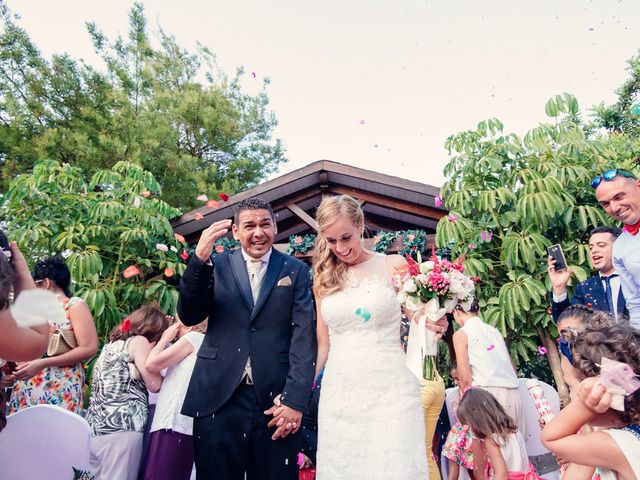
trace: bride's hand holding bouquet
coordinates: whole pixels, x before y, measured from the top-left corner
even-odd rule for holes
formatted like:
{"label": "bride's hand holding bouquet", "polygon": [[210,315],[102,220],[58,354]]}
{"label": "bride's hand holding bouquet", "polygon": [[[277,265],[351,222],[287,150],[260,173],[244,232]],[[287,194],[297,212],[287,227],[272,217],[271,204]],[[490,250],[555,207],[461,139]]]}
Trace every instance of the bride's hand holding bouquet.
{"label": "bride's hand holding bouquet", "polygon": [[417,262],[407,254],[407,265],[397,269],[393,279],[398,292],[398,297],[402,305],[419,327],[410,328],[406,361],[409,368],[419,379],[433,380],[436,376],[435,361],[437,354],[437,341],[442,337],[444,330],[438,333],[427,327],[427,322],[436,323],[447,313],[451,313],[457,304],[472,303],[475,284],[474,279],[464,273],[464,267],[460,258],[455,261],[441,260],[433,252],[429,260],[423,262],[419,254]]}

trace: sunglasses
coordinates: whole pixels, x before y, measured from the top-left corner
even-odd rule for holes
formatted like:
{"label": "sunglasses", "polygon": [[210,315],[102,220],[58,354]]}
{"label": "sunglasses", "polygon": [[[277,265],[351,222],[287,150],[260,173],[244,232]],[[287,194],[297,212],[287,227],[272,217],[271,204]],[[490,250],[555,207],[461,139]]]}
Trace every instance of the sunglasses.
{"label": "sunglasses", "polygon": [[595,189],[601,184],[602,180],[607,181],[612,181],[617,176],[621,176],[627,178],[631,178],[637,180],[637,177],[632,173],[626,170],[615,168],[607,171],[595,177],[591,182],[591,188]]}

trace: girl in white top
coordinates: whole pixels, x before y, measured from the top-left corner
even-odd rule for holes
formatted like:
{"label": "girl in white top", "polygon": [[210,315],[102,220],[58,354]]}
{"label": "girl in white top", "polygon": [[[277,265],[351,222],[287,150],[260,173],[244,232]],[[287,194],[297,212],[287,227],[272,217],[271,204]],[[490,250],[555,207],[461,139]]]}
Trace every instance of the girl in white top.
{"label": "girl in white top", "polygon": [[519,391],[519,382],[503,337],[497,329],[483,322],[479,316],[478,299],[474,299],[467,312],[459,304],[453,311],[454,320],[461,327],[453,336],[453,342],[456,354],[459,378],[459,387],[461,392],[469,386],[480,387],[490,392],[514,421],[522,435],[526,435],[526,423]]}
{"label": "girl in white top", "polygon": [[[470,388],[463,395],[458,406],[457,415],[460,423],[468,425],[475,445],[474,449],[474,459],[482,457],[475,455],[476,450],[485,450],[487,455],[486,477],[495,480],[514,480],[523,479],[532,480],[540,478],[536,474],[529,462],[523,437],[510,416],[505,411],[495,397],[485,390],[480,388]],[[484,465],[474,464],[474,470],[478,473],[477,477],[482,478],[481,473]]]}
{"label": "girl in white top", "polygon": [[[144,480],[189,480],[193,464],[193,444],[192,437],[193,419],[181,414],[182,405],[195,363],[197,353],[202,343],[207,322],[191,327],[186,327],[177,317],[175,322],[165,331],[155,347],[151,350],[145,367],[150,371],[157,372],[167,369],[162,387],[157,398],[155,414],[152,422],[149,449],[144,475]],[[169,346],[177,335],[178,340]]]}
{"label": "girl in white top", "polygon": [[[611,409],[613,396],[600,382],[600,367],[604,358],[628,364],[630,376],[640,374],[640,331],[627,324],[618,324],[601,327],[590,327],[584,332],[579,333],[573,347],[574,365],[585,379],[578,386],[577,397],[544,427],[541,438],[544,445],[557,456],[573,463],[566,471],[565,478],[590,478],[596,469],[602,480],[640,480],[640,389],[623,396],[624,412]],[[603,430],[577,434],[586,423],[606,428]],[[618,385],[625,383],[618,378]]]}

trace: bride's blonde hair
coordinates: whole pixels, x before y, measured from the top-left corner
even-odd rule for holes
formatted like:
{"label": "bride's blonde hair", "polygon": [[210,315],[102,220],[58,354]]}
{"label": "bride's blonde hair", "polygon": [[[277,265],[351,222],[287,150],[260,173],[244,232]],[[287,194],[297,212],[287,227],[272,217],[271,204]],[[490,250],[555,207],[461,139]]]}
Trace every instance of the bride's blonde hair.
{"label": "bride's blonde hair", "polygon": [[364,215],[359,203],[353,198],[347,195],[340,195],[323,199],[316,213],[316,217],[318,232],[313,259],[313,291],[317,298],[321,298],[333,292],[342,288],[346,277],[347,265],[336,257],[329,247],[325,237],[324,232],[341,217],[345,217],[353,222],[354,226],[360,228],[364,226]]}

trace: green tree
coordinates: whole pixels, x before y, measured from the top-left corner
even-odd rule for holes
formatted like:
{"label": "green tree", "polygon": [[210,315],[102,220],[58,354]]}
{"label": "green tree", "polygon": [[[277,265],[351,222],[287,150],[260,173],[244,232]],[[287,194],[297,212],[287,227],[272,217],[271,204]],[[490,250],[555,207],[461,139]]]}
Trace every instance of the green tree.
{"label": "green tree", "polygon": [[174,37],[161,30],[155,33],[159,41],[159,47],[151,46],[142,4],[134,4],[129,14],[129,33],[110,42],[93,23],[86,25],[96,51],[105,64],[103,72],[67,55],[54,55],[50,61],[44,59],[25,31],[19,26],[5,5],[1,7],[2,31],[0,38],[0,159],[3,164],[0,176],[0,190],[4,191],[15,174],[29,171],[35,159],[47,158],[80,167],[89,174],[122,161],[132,162],[151,172],[159,180],[165,201],[182,209],[197,206],[196,196],[201,193],[213,196],[221,191],[233,193],[254,185],[276,170],[285,159],[281,142],[271,137],[277,121],[268,109],[267,80],[263,82],[263,90],[254,96],[243,93],[238,82],[244,73],[240,68],[231,80],[218,69],[212,51],[200,45],[193,53],[180,46]]}
{"label": "green tree", "polygon": [[573,282],[584,280],[588,275],[588,248],[585,242],[592,227],[611,223],[597,203],[589,183],[594,174],[615,163],[615,153],[600,140],[587,137],[584,126],[580,123],[578,103],[573,96],[564,93],[549,100],[544,110],[556,123],[542,124],[528,132],[524,137],[504,133],[502,124],[497,118],[480,122],[475,130],[462,132],[447,138],[446,145],[453,157],[445,168],[447,180],[442,189],[442,195],[450,214],[441,219],[437,228],[436,243],[441,246],[455,240],[453,256],[465,254],[467,272],[479,277],[478,293],[486,320],[495,325],[508,339],[511,353],[516,363],[530,362],[541,345],[549,351],[548,359],[558,387],[566,393],[560,370],[559,359],[554,338],[557,334],[548,309],[550,285],[546,273],[546,247],[556,243],[561,243],[574,274]]}
{"label": "green tree", "polygon": [[[175,276],[183,273],[186,266],[182,258],[186,244],[175,239],[168,220],[177,214],[177,210],[160,199],[162,189],[152,174],[131,163],[119,162],[109,170],[98,170],[89,180],[78,167],[47,160],[36,163],[32,173],[21,174],[11,182],[2,207],[9,237],[18,242],[26,257],[37,260],[55,254],[64,254],[72,275],[72,292],[86,300],[94,316],[99,334],[102,338],[127,314],[144,303],[155,299],[166,313],[175,313],[178,292],[172,282]],[[140,273],[125,279],[125,270],[130,267],[136,267]]]}

